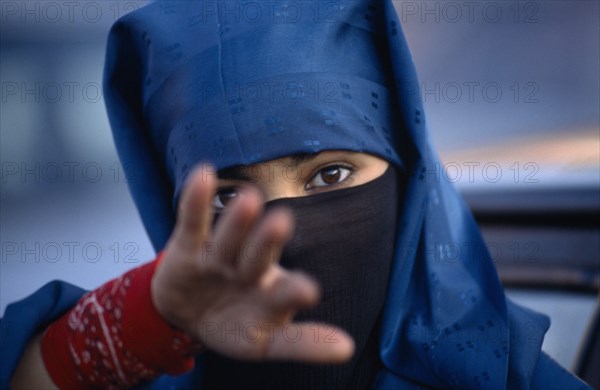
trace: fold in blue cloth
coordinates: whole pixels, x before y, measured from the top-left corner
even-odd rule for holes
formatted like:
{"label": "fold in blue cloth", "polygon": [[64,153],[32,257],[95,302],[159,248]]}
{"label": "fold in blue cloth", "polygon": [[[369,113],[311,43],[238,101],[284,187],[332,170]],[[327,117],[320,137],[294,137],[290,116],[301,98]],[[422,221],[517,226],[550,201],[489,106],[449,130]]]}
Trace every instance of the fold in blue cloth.
{"label": "fold in blue cloth", "polygon": [[[449,183],[432,174],[439,161],[428,140],[420,95],[404,93],[418,85],[414,66],[392,1],[236,1],[156,1],[123,17],[113,27],[109,37],[105,73],[105,98],[118,152],[130,178],[130,189],[156,250],[162,249],[174,226],[174,205],[191,167],[202,161],[212,161],[219,169],[241,164],[251,164],[294,154],[340,149],[371,153],[385,159],[407,173],[408,180],[399,215],[395,253],[381,326],[380,354],[384,367],[376,377],[375,387],[385,389],[419,388],[494,389],[585,389],[589,388],[540,351],[549,322],[546,317],[515,305],[506,298],[481,235],[467,207]],[[53,282],[23,301],[10,305],[2,322],[2,383],[6,386],[28,339],[74,303],[83,292],[63,283]],[[202,384],[202,358],[193,373],[176,378],[165,376],[150,385],[157,388],[190,388]]]}

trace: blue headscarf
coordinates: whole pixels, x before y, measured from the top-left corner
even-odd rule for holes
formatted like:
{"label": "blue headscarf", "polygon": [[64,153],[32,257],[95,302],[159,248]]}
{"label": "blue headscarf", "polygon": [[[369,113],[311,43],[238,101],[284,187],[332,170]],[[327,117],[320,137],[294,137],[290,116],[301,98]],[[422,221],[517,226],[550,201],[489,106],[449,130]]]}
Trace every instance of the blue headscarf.
{"label": "blue headscarf", "polygon": [[[117,149],[128,175],[131,191],[154,247],[162,250],[175,224],[174,205],[188,173],[198,162],[211,161],[218,169],[261,162],[292,154],[337,149],[365,152],[383,157],[409,176],[398,222],[396,249],[382,321],[380,355],[384,366],[374,384],[379,388],[486,388],[551,389],[588,388],[540,350],[550,320],[507,300],[483,240],[468,209],[451,185],[434,174],[439,161],[429,142],[419,93],[406,93],[418,85],[413,63],[391,0],[359,1],[239,1],[157,1],[120,19],[113,27],[109,37],[105,74],[105,97]],[[201,360],[195,372],[180,378],[162,377],[154,386],[201,384]],[[47,287],[48,293],[37,301],[67,309],[77,294],[63,295]],[[16,306],[8,309],[4,323]]]}

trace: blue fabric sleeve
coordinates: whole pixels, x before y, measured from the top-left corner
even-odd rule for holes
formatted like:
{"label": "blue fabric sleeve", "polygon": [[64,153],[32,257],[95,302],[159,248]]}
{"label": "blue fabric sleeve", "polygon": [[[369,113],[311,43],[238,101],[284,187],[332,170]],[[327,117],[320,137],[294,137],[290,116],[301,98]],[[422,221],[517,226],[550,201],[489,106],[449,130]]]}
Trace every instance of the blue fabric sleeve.
{"label": "blue fabric sleeve", "polygon": [[53,281],[48,283],[28,297],[7,306],[4,317],[0,321],[0,367],[0,389],[9,389],[12,376],[29,341],[32,337],[73,306],[86,291],[74,285],[61,281]]}

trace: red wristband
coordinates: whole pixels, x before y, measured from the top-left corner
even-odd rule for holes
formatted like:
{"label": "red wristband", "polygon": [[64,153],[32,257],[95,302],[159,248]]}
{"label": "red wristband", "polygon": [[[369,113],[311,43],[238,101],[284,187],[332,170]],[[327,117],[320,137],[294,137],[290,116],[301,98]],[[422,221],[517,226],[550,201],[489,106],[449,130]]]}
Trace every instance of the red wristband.
{"label": "red wristband", "polygon": [[150,380],[164,373],[175,375],[191,370],[194,366],[194,343],[186,334],[167,323],[156,310],[152,301],[150,286],[154,271],[161,259],[160,254],[156,260],[136,268],[84,295],[74,308],[48,327],[42,338],[41,347],[42,358],[52,380],[60,389],[119,388],[128,388]]}

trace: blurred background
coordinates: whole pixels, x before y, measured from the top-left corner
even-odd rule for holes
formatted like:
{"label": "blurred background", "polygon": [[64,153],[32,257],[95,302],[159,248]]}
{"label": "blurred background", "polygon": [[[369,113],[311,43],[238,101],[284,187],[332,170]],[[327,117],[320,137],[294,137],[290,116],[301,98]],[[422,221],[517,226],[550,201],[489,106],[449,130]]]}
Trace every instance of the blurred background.
{"label": "blurred background", "polygon": [[[433,174],[453,182],[464,195],[478,219],[509,295],[515,300],[551,316],[553,323],[543,347],[566,368],[583,369],[576,356],[587,353],[581,342],[590,338],[600,278],[600,2],[589,0],[550,1],[394,1],[415,60],[430,133],[444,163]],[[0,232],[2,247],[0,269],[0,313],[9,303],[30,294],[47,281],[59,278],[90,289],[154,256],[127,189],[127,183],[113,145],[102,96],[101,80],[107,32],[111,24],[119,17],[143,5],[145,1],[1,1],[0,44],[1,103],[0,116],[1,162],[2,166]]]}

